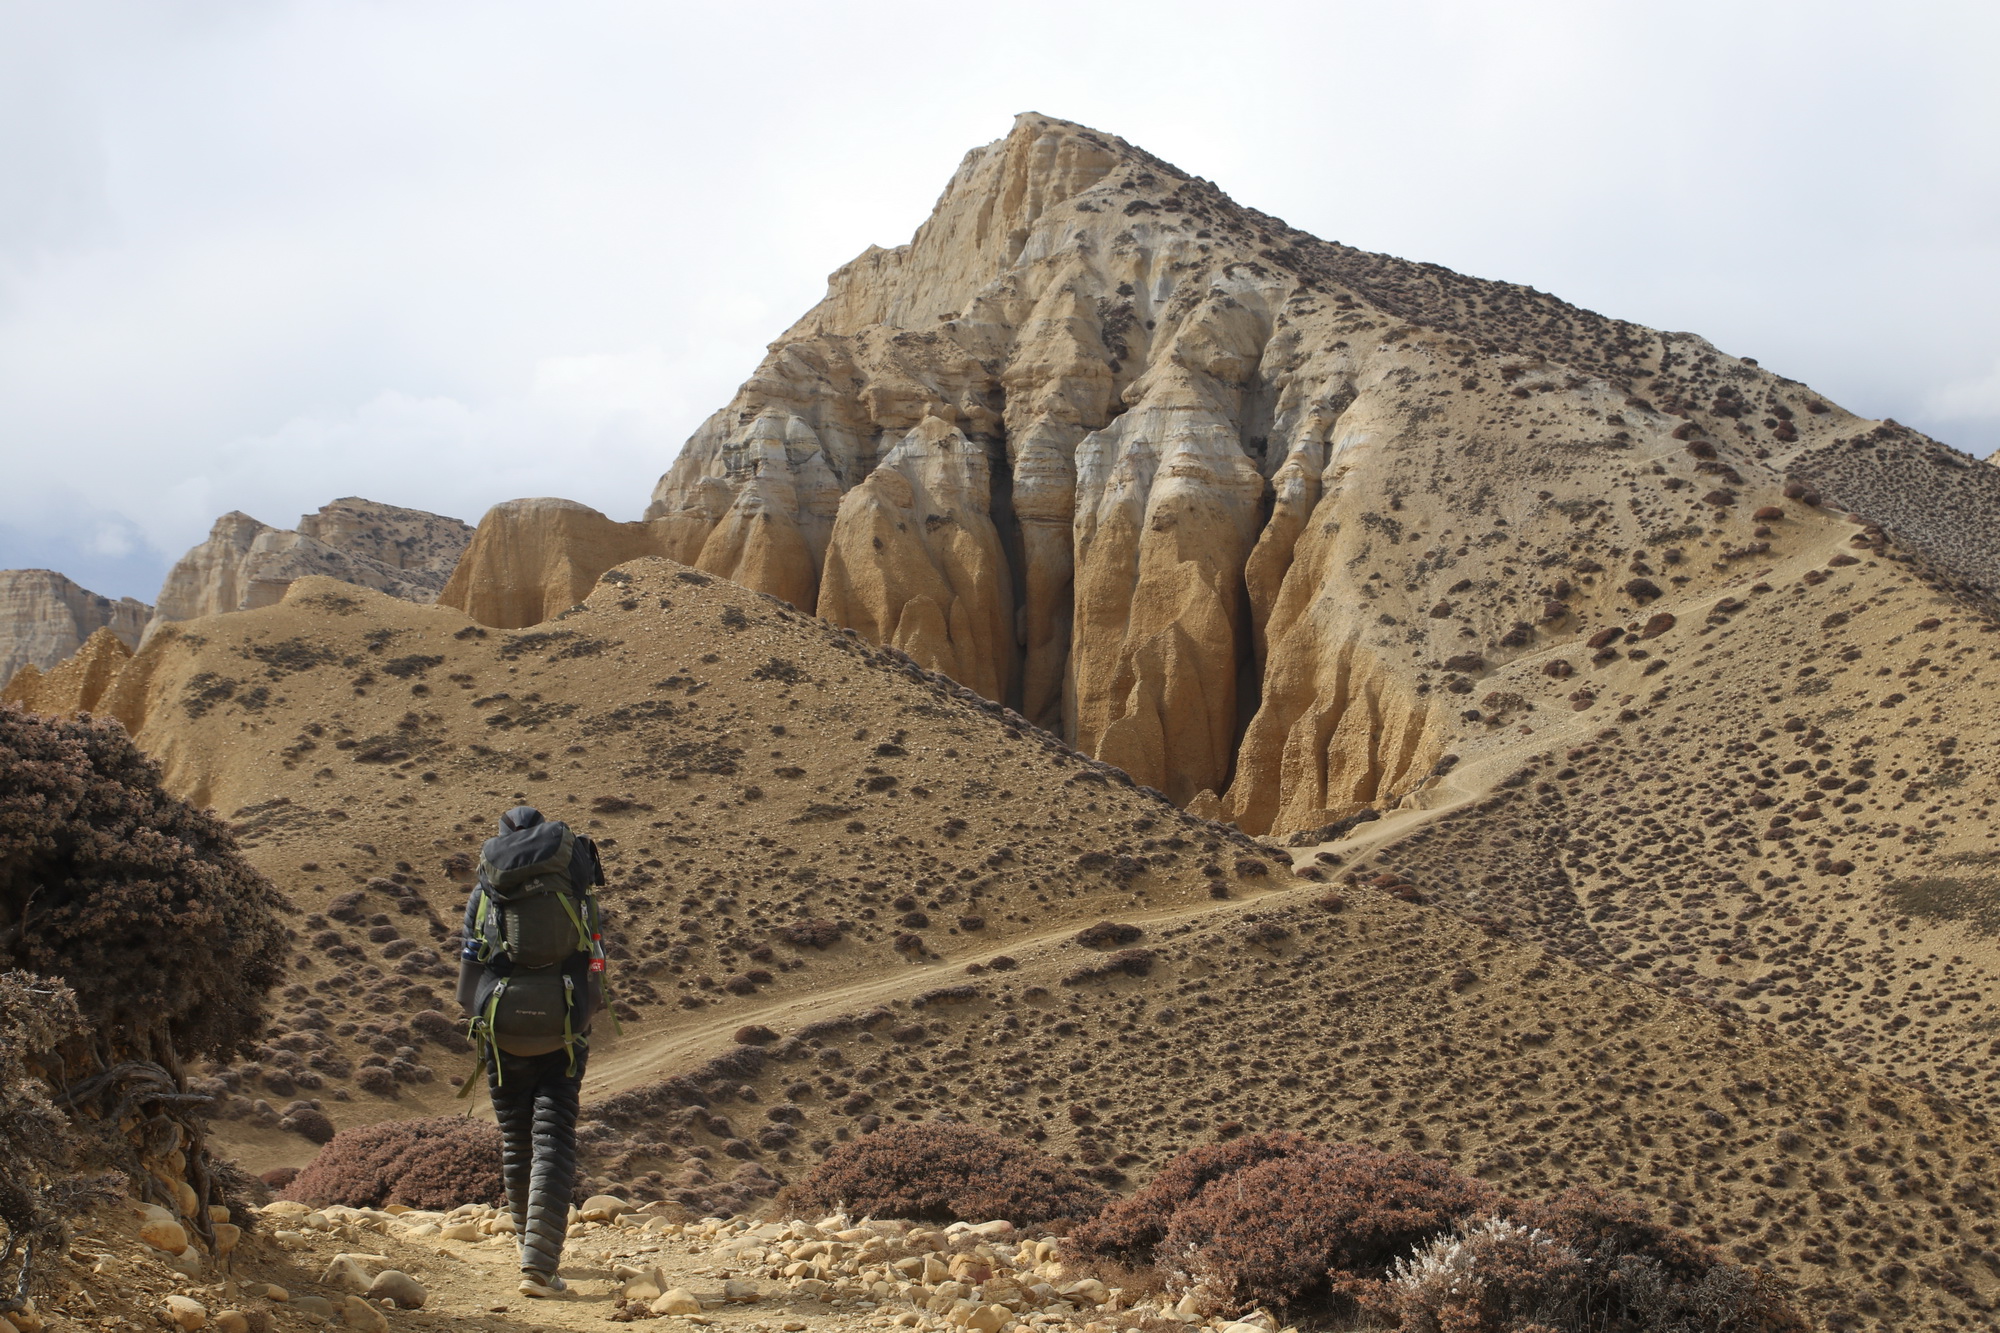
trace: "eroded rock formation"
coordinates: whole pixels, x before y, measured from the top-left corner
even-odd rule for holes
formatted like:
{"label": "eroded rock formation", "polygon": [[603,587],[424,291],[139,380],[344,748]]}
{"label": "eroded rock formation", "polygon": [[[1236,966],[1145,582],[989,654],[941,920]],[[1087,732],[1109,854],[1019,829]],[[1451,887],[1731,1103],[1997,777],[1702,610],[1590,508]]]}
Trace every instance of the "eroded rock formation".
{"label": "eroded rock formation", "polygon": [[1609,320],[1536,292],[1318,241],[1109,135],[1030,114],[1005,139],[969,154],[910,245],[868,252],[833,274],[826,298],[781,338],[733,401],[704,425],[657,487],[648,515],[672,556],[808,608],[954,676],[1180,800],[1259,832],[1299,830],[1412,797],[1461,735],[1513,710],[1480,706],[1474,683],[1488,667],[1627,620],[1656,597],[1689,602],[1740,572],[1751,512],[1781,498],[1784,459],[1855,425],[1808,390],[1692,338]]}
{"label": "eroded rock formation", "polygon": [[0,702],[17,703],[35,713],[63,715],[98,711],[125,665],[133,658],[132,648],[111,627],[97,629],[77,651],[45,672],[32,663],[22,666],[0,692]]}
{"label": "eroded rock formation", "polygon": [[464,611],[482,624],[516,629],[537,623],[581,601],[603,572],[628,560],[662,553],[665,536],[647,523],[620,523],[581,503],[554,498],[512,500],[495,506],[483,517],[465,553],[438,598],[438,603]]}
{"label": "eroded rock formation", "polygon": [[277,603],[295,578],[320,574],[424,604],[436,601],[472,536],[472,528],[455,519],[348,496],[302,517],[294,530],[274,528],[236,510],[217,519],[207,540],[188,551],[169,571],[146,635],[168,622]]}
{"label": "eroded rock formation", "polygon": [[0,570],[0,684],[6,684],[20,670],[29,666],[46,670],[67,658],[98,630],[107,629],[129,647],[135,646],[153,609],[133,598],[110,599],[83,588],[61,574],[46,569]]}

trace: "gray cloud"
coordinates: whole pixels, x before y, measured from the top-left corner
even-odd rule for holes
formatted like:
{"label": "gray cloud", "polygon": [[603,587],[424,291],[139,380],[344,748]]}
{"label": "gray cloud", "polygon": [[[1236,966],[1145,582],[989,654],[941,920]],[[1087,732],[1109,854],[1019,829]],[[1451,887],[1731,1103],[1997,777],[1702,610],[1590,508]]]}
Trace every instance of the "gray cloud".
{"label": "gray cloud", "polygon": [[1892,415],[1982,454],[2000,437],[2000,169],[1992,152],[2000,95],[1982,63],[2000,35],[2000,17],[1975,5],[1476,3],[1257,5],[1015,3],[1003,11],[911,4],[680,6],[587,0],[559,7],[514,2],[109,4],[0,3],[0,531],[0,565],[50,564],[105,592],[151,596],[166,562],[230,507],[276,522],[350,492],[473,518],[515,494],[560,493],[633,517],[681,441],[820,291],[825,274],[868,244],[905,240],[966,148],[1004,133],[1013,112],[1036,109],[1118,133],[1315,234],[1543,288],[1606,313],[1701,333],[1870,415]]}

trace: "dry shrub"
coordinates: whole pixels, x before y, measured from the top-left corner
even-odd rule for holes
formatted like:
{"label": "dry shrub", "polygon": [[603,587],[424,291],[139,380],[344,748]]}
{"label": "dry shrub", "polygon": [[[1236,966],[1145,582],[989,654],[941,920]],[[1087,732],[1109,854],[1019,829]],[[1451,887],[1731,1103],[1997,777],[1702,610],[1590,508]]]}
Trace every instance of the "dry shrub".
{"label": "dry shrub", "polygon": [[285,1189],[284,1198],[316,1205],[339,1204],[358,1207],[379,1207],[394,1203],[425,1209],[445,1209],[464,1203],[492,1203],[503,1197],[499,1131],[494,1125],[457,1116],[389,1121],[337,1133]]}
{"label": "dry shrub", "polygon": [[1584,1286],[1586,1265],[1573,1249],[1546,1233],[1501,1218],[1491,1217],[1477,1223],[1460,1225],[1452,1235],[1437,1237],[1394,1265],[1389,1279],[1370,1303],[1375,1310],[1397,1319],[1405,1333],[1515,1333],[1525,1325],[1538,1324],[1556,1329],[1575,1328]]}
{"label": "dry shrub", "polygon": [[1501,1200],[1490,1187],[1433,1159],[1354,1144],[1331,1144],[1311,1152],[1289,1154],[1231,1173],[1176,1210],[1156,1254],[1177,1288],[1199,1288],[1227,1313],[1240,1314],[1260,1306],[1351,1308],[1358,1300],[1374,1296],[1395,1261],[1466,1219],[1492,1212]]}
{"label": "dry shrub", "polygon": [[[92,1199],[110,1197],[112,1190],[105,1180],[82,1177],[72,1170],[77,1142],[67,1118],[52,1100],[41,1064],[52,1051],[84,1029],[72,991],[60,983],[19,971],[0,975],[0,1164],[0,1226],[4,1227],[0,1253],[0,1315],[21,1308],[16,1293],[27,1291],[37,1280],[30,1266],[36,1249],[60,1251],[68,1242],[63,1220]],[[8,1270],[9,1261],[18,1261],[18,1269]]]}
{"label": "dry shrub", "polygon": [[68,982],[83,1020],[118,1053],[226,1060],[244,1050],[262,1023],[264,994],[278,981],[285,958],[285,934],[276,916],[283,903],[266,879],[240,857],[226,824],[161,790],[158,769],[115,723],[38,717],[11,705],[0,707],[0,969],[20,968]]}
{"label": "dry shrub", "polygon": [[1143,977],[1149,974],[1158,956],[1152,949],[1132,948],[1118,951],[1099,964],[1085,966],[1069,973],[1063,979],[1063,984],[1072,986],[1119,976]]}
{"label": "dry shrub", "polygon": [[823,919],[813,919],[780,927],[773,932],[774,938],[783,943],[799,948],[812,948],[822,950],[837,942],[843,933],[841,927],[834,922]]}
{"label": "dry shrub", "polygon": [[1130,924],[1103,920],[1079,932],[1074,938],[1076,943],[1088,948],[1103,949],[1120,947],[1137,941],[1144,933],[1141,928]]}
{"label": "dry shrub", "polygon": [[323,1145],[331,1141],[336,1135],[336,1129],[332,1121],[320,1108],[307,1105],[295,1105],[286,1111],[279,1121],[279,1128],[298,1135],[316,1144]]}
{"label": "dry shrub", "polygon": [[1023,1225],[1092,1217],[1105,1205],[1106,1193],[1086,1176],[1025,1144],[976,1127],[942,1122],[904,1122],[889,1125],[837,1148],[802,1181],[792,1202],[804,1210],[843,1208],[854,1214],[942,1222],[1004,1219]]}
{"label": "dry shrub", "polygon": [[1646,1329],[1696,1328],[1717,1333],[1803,1333],[1809,1326],[1789,1307],[1788,1292],[1774,1279],[1731,1263],[1689,1234],[1652,1220],[1643,1205],[1590,1186],[1579,1186],[1547,1199],[1512,1208],[1515,1219],[1564,1243],[1585,1261],[1585,1278],[1580,1298],[1584,1327],[1615,1326],[1627,1319]]}
{"label": "dry shrub", "polygon": [[1176,1213],[1215,1181],[1279,1157],[1322,1151],[1324,1143],[1289,1132],[1267,1131],[1224,1143],[1199,1145],[1175,1158],[1142,1190],[1130,1197],[1118,1200],[1072,1231],[1069,1243],[1080,1252],[1136,1264],[1151,1262]]}

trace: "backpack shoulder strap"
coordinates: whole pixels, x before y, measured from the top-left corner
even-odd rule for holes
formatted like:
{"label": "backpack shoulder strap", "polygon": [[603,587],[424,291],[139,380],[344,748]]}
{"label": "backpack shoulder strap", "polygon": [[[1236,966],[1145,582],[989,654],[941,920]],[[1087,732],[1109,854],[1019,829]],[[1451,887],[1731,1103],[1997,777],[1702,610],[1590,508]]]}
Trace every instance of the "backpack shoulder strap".
{"label": "backpack shoulder strap", "polygon": [[472,941],[477,947],[476,961],[483,964],[490,963],[497,954],[504,951],[504,921],[482,876],[475,888],[469,914],[472,924]]}

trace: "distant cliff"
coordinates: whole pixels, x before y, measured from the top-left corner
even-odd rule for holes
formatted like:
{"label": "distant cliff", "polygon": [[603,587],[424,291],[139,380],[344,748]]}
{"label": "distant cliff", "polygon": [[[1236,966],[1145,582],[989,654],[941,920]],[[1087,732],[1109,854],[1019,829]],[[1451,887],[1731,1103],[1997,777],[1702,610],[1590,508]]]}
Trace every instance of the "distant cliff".
{"label": "distant cliff", "polygon": [[132,598],[110,599],[83,588],[61,574],[45,569],[0,570],[0,685],[4,685],[24,665],[47,670],[71,655],[98,630],[107,629],[128,647],[135,647],[154,609]]}
{"label": "distant cliff", "polygon": [[472,535],[472,528],[456,519],[352,497],[337,500],[301,518],[295,530],[276,529],[236,510],[217,519],[207,540],[188,551],[167,574],[147,634],[164,623],[277,603],[293,580],[309,574],[324,575],[420,603],[435,602]]}

